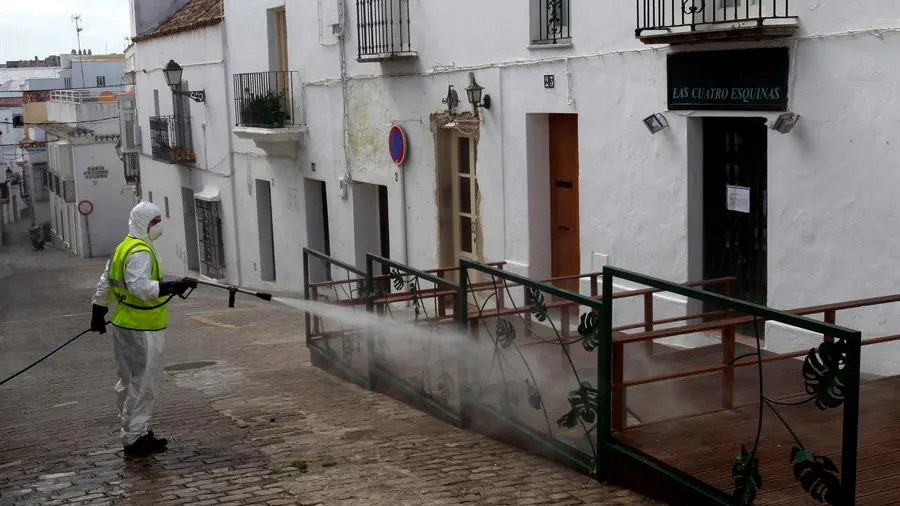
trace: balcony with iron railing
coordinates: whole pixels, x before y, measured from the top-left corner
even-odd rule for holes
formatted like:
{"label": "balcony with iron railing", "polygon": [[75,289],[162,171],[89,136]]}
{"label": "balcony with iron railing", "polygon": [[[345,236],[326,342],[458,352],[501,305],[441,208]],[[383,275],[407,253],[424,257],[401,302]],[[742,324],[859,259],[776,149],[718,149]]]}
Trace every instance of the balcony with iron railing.
{"label": "balcony with iron railing", "polygon": [[192,163],[196,161],[196,156],[192,140],[191,118],[175,116],[153,116],[149,120],[151,143],[151,153],[153,157],[159,160],[171,163]]}
{"label": "balcony with iron railing", "polygon": [[233,78],[234,86],[234,115],[236,127],[232,132],[240,138],[252,140],[260,148],[272,154],[277,150],[286,150],[285,155],[294,150],[306,128],[303,124],[300,94],[296,89],[301,83],[296,71],[266,71],[260,72],[235,74]]}
{"label": "balcony with iron railing", "polygon": [[412,50],[411,40],[409,0],[356,0],[356,10],[358,55],[357,62],[378,62],[416,58],[418,53]]}
{"label": "balcony with iron railing", "polygon": [[636,37],[646,44],[685,44],[720,41],[736,41],[786,38],[794,34],[800,24],[789,0],[636,0]]}

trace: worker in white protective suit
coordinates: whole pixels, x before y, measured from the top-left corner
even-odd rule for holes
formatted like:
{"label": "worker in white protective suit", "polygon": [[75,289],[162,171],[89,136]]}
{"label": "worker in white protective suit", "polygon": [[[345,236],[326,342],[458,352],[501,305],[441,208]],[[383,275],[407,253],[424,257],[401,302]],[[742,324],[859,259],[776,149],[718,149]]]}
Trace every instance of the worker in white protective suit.
{"label": "worker in white protective suit", "polygon": [[93,299],[91,329],[102,334],[106,332],[105,316],[110,302],[115,301],[117,305],[110,322],[113,326],[114,346],[119,379],[114,388],[117,394],[118,409],[122,425],[121,434],[125,457],[141,457],[167,450],[167,439],[157,438],[148,426],[156,403],[161,371],[161,362],[167,324],[167,296],[174,294],[182,295],[190,288],[197,287],[197,280],[185,277],[174,281],[163,281],[163,273],[152,244],[162,233],[161,213],[156,205],[142,201],[131,210],[128,234],[113,252],[100,279]]}

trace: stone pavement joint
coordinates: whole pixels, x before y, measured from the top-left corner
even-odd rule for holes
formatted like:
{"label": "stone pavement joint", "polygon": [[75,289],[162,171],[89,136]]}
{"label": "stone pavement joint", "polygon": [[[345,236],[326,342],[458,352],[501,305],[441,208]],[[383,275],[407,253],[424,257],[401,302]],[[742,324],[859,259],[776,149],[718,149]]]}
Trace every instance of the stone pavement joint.
{"label": "stone pavement joint", "polygon": [[[311,366],[299,312],[239,295],[236,311],[228,312],[226,294],[200,288],[186,301],[176,301],[171,307],[165,366],[212,360],[211,366],[165,372],[153,429],[170,440],[170,450],[145,461],[122,459],[112,386],[116,380],[111,335],[90,334],[0,389],[0,505],[82,506],[118,505],[191,506],[334,506],[608,504],[622,506],[657,504],[634,493],[598,483],[586,477],[472,432],[454,428],[392,399],[355,387]],[[13,246],[0,247],[0,256],[14,268],[0,295],[0,378],[12,373],[89,325],[90,296],[105,259],[80,260],[54,251],[34,252]]]}

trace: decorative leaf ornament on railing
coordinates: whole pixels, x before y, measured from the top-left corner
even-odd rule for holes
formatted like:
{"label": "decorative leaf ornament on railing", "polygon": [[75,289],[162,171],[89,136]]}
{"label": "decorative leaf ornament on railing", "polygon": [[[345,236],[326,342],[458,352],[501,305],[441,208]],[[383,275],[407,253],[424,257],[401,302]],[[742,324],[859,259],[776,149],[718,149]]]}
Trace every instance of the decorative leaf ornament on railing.
{"label": "decorative leaf ornament on railing", "polygon": [[[755,443],[750,452],[743,444],[732,468],[732,481],[734,486],[732,497],[737,506],[751,506],[763,485],[757,454],[761,435],[763,411],[767,408],[788,431],[796,443],[791,449],[790,460],[794,475],[804,490],[816,501],[833,506],[842,506],[843,492],[839,469],[829,457],[817,455],[806,449],[798,437],[778,411],[776,405],[797,406],[814,402],[818,409],[823,410],[840,407],[843,403],[846,385],[845,370],[847,355],[847,344],[844,340],[826,341],[809,351],[804,361],[802,369],[807,397],[801,401],[786,403],[775,401],[766,397],[762,377],[762,350],[758,326],[758,319],[754,317],[754,329],[756,336],[756,350],[752,355],[756,357],[759,377],[759,416]],[[748,355],[736,358],[733,362]]]}
{"label": "decorative leaf ornament on railing", "polygon": [[806,392],[814,398],[816,406],[821,410],[840,407],[844,401],[846,382],[844,376],[844,368],[846,363],[847,347],[846,343],[840,339],[834,342],[826,341],[820,344],[818,348],[810,350],[804,361],[802,369],[806,387]]}
{"label": "decorative leaf ornament on railing", "polygon": [[[425,361],[416,375],[405,377],[416,392],[425,398],[448,406],[456,390],[454,378],[447,370],[446,358],[442,350],[440,341],[424,340],[421,344]],[[393,289],[398,292],[405,290],[413,312],[414,321],[423,322],[433,328],[437,325],[423,300],[421,285],[422,279],[416,272],[405,272],[395,267],[391,267],[387,276]],[[440,363],[441,370],[440,374],[431,371],[436,363]],[[382,350],[379,354],[382,361],[387,353]],[[390,304],[386,304],[388,313],[393,314]],[[402,368],[403,364],[395,363],[398,368]],[[437,374],[436,381],[432,374]],[[386,342],[382,340],[382,348]],[[425,283],[432,283],[426,279]]]}
{"label": "decorative leaf ornament on railing", "polygon": [[[599,392],[591,383],[582,379],[568,349],[569,345],[580,343],[588,351],[594,351],[599,344],[602,327],[598,313],[590,309],[581,314],[576,335],[564,336],[558,322],[552,318],[547,295],[542,289],[546,285],[538,282],[522,286],[525,306],[520,309],[506,279],[493,273],[493,292],[478,306],[478,319],[492,318],[484,309],[488,302],[502,299],[512,306],[511,314],[522,315],[514,318],[504,316],[505,311],[498,310],[496,320],[487,328],[493,342],[494,354],[489,369],[482,379],[488,385],[491,374],[497,374],[503,389],[495,400],[503,412],[512,417],[522,414],[521,410],[526,406],[543,414],[547,435],[569,444],[575,444],[590,456],[592,469],[596,466],[596,448],[591,438],[598,422]],[[538,381],[528,362],[531,354],[526,355],[523,351],[534,345],[554,345],[559,347],[564,357],[567,373],[573,376],[578,387],[568,393],[569,409],[565,414],[550,416]],[[567,306],[578,307],[575,303],[554,294],[552,307],[554,311]],[[579,437],[562,433],[578,427],[582,428],[587,444]],[[518,380],[510,381],[510,374],[524,374],[524,390]],[[478,300],[475,290],[470,287],[473,299]],[[513,363],[513,357],[521,361],[521,366]],[[527,399],[518,399],[522,390]],[[482,387],[478,392],[479,397],[485,392]],[[527,323],[529,316],[533,324]]]}

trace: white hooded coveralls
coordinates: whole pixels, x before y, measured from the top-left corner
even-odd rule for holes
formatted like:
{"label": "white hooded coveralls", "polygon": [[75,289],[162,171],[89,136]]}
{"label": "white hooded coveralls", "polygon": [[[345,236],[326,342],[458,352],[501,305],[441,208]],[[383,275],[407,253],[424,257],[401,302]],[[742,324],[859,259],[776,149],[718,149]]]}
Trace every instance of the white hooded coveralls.
{"label": "white hooded coveralls", "polygon": [[[121,436],[123,446],[128,446],[147,433],[156,402],[161,372],[161,362],[166,336],[164,331],[137,331],[112,326],[112,332],[119,379],[114,388],[117,395],[117,405],[122,425]],[[152,258],[149,252],[139,251],[128,255],[124,272],[126,284],[131,294],[142,300],[150,301],[159,297],[159,283],[151,279]],[[141,202],[131,210],[129,222],[129,235],[143,240],[152,245],[148,232],[150,221],[161,214],[158,206],[147,202]],[[109,308],[112,299],[108,276],[111,258],[102,274],[92,303]]]}

